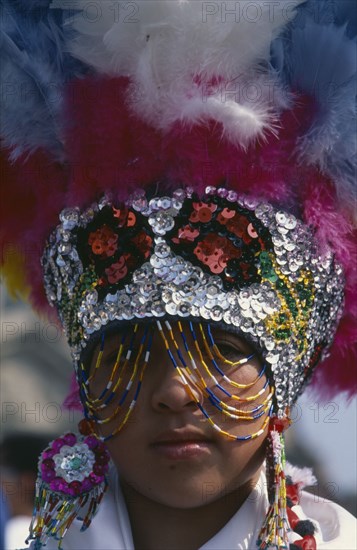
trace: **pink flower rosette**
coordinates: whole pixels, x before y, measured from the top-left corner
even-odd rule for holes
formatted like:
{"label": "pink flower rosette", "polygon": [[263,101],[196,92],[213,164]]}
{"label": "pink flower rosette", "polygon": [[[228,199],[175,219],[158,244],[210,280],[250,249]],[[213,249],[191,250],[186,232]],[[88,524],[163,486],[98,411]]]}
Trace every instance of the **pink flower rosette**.
{"label": "pink flower rosette", "polygon": [[50,445],[42,454],[40,458],[39,469],[41,473],[42,481],[46,483],[52,491],[63,493],[70,496],[75,497],[91,490],[105,481],[105,475],[108,471],[110,458],[109,454],[105,447],[98,438],[93,435],[84,436],[71,433],[66,433],[65,435],[53,441]]}

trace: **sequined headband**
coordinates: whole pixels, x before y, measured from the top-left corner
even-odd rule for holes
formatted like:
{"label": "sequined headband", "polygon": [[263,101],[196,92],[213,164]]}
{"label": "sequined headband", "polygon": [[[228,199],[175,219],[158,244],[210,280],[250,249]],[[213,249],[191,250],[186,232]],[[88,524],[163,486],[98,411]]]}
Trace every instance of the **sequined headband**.
{"label": "sequined headband", "polygon": [[281,411],[295,401],[319,360],[323,358],[333,338],[342,309],[344,280],[342,270],[330,251],[320,253],[311,230],[291,214],[278,210],[269,204],[239,196],[233,191],[208,187],[202,198],[188,190],[177,189],[172,195],[147,199],[143,191],[138,191],[124,204],[114,205],[107,196],[82,213],[78,208],[64,209],[60,215],[60,223],[49,239],[43,258],[46,291],[50,303],[56,306],[69,340],[75,364],[78,368],[80,356],[93,334],[113,321],[161,318],[196,319],[225,324],[247,335],[252,342],[259,347],[266,362],[271,366],[277,406]]}

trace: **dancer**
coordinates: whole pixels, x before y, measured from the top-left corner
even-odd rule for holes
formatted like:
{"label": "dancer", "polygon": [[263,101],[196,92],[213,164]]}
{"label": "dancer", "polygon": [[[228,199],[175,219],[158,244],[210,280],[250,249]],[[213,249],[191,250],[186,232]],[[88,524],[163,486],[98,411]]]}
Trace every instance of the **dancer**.
{"label": "dancer", "polygon": [[[4,246],[11,242],[19,254],[5,254],[4,275],[14,289],[28,285],[34,305],[44,309],[42,277],[48,302],[55,307],[71,348],[77,383],[69,400],[84,411],[78,434],[68,433],[52,442],[40,458],[34,514],[30,529],[31,548],[99,549],[296,548],[356,548],[354,518],[335,503],[317,502],[301,488],[314,481],[311,473],[285,465],[284,436],[292,406],[311,380],[328,395],[355,391],[353,352],[355,332],[355,245],[353,220],[354,182],[354,29],[348,3],[293,0],[275,3],[255,2],[256,16],[247,3],[212,3],[191,1],[85,2],[4,2],[4,73],[8,87],[4,98],[3,136],[7,208],[4,214]],[[229,15],[226,5],[240,11]]]}

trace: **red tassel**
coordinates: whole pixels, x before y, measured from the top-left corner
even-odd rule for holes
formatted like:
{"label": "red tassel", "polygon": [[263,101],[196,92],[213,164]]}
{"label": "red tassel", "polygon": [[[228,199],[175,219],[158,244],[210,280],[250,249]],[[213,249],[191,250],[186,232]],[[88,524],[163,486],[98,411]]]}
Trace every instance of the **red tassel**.
{"label": "red tassel", "polygon": [[294,541],[294,545],[300,547],[304,550],[317,550],[316,541],[314,537],[310,535],[306,535],[306,536],[299,540]]}
{"label": "red tassel", "polygon": [[292,505],[296,505],[299,503],[300,497],[298,484],[287,484],[286,488],[286,492],[287,498],[288,498],[292,501]]}
{"label": "red tassel", "polygon": [[301,520],[294,511],[290,510],[292,509],[288,507],[287,510],[287,514],[289,522],[290,527],[294,530],[297,523],[301,521]]}

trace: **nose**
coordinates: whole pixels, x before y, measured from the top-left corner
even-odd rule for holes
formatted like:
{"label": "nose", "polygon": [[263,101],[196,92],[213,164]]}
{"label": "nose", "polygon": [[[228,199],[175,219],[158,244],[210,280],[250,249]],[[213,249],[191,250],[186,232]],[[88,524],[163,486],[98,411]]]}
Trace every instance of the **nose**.
{"label": "nose", "polygon": [[160,379],[152,392],[152,408],[158,412],[166,412],[179,413],[191,410],[196,410],[198,401],[202,405],[202,395],[199,389],[193,386],[188,381],[184,381],[177,370],[172,365],[165,361],[165,364],[162,366]]}

